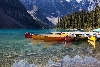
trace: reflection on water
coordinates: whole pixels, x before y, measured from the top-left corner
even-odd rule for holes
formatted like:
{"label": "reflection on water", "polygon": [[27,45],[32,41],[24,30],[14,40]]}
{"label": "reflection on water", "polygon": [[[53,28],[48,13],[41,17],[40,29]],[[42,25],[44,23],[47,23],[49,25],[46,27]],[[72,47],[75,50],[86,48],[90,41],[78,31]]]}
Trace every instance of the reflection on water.
{"label": "reflection on water", "polygon": [[[92,45],[87,42],[68,42],[70,43],[62,42],[44,42],[43,40],[39,40],[25,39],[24,37],[24,33],[27,31],[32,32],[45,33],[45,32],[48,33],[47,30],[37,30],[36,31],[32,30],[14,30],[16,31],[12,30],[1,30],[0,33],[0,38],[1,36],[0,41],[0,67],[38,67],[38,66],[42,67],[46,66],[44,67],[50,67],[48,66],[55,67],[53,66],[58,67],[73,67],[73,65],[77,67],[77,66],[80,67],[81,64],[84,67],[88,67],[89,64],[90,66],[94,65],[94,67],[100,67],[99,63],[100,57],[100,43],[96,43],[96,47],[97,48],[93,49]],[[49,32],[52,31],[54,30],[49,30]]]}

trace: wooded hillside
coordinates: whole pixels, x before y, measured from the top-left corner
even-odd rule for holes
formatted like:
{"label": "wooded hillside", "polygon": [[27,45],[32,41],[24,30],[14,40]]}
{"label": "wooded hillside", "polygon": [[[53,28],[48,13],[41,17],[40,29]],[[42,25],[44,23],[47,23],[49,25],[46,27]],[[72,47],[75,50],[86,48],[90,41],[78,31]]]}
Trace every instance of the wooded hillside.
{"label": "wooded hillside", "polygon": [[84,29],[92,29],[100,27],[100,6],[98,6],[98,3],[96,7],[96,8],[90,12],[87,11],[86,13],[84,10],[82,10],[78,12],[73,12],[73,14],[69,14],[66,16],[62,18],[61,17],[58,23],[57,22],[56,28],[67,29],[67,28],[74,29],[74,28],[81,29],[79,28]]}

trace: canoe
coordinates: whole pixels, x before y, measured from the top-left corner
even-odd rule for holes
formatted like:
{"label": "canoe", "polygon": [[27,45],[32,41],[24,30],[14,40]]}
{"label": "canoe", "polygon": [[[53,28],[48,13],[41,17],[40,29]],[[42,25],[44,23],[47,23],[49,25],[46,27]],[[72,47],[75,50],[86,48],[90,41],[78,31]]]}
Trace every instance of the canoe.
{"label": "canoe", "polygon": [[55,35],[51,35],[53,36],[44,36],[44,42],[57,41],[64,41],[68,42],[73,41],[73,38],[72,38],[68,36]]}
{"label": "canoe", "polygon": [[62,37],[58,36],[60,37],[48,36],[44,36],[44,42],[56,41],[61,41],[65,40],[65,37]]}
{"label": "canoe", "polygon": [[32,39],[35,40],[44,40],[44,36],[53,35],[55,34],[32,34]]}
{"label": "canoe", "polygon": [[25,38],[32,38],[32,34],[28,32],[25,33]]}
{"label": "canoe", "polygon": [[32,39],[35,40],[43,40],[44,39],[44,35],[32,34]]}
{"label": "canoe", "polygon": [[50,33],[52,34],[32,34],[32,39],[35,40],[44,40],[44,36],[63,36],[64,37],[68,35],[66,34],[56,34],[52,33],[54,34]]}

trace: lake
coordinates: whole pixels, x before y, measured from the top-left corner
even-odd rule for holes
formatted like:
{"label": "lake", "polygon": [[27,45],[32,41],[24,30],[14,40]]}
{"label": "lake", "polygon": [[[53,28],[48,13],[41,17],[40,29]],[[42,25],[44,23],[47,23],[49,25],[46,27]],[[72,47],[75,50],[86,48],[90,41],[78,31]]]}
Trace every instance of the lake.
{"label": "lake", "polygon": [[83,41],[77,42],[68,42],[70,43],[62,42],[45,42],[42,40],[33,40],[30,38],[24,38],[25,31],[26,32],[30,32],[40,34],[47,34],[51,32],[58,32],[73,31],[71,30],[63,30],[47,29],[0,29],[0,67],[100,67],[100,43],[97,42],[96,44],[96,48],[94,49],[92,45],[86,41],[82,42]]}

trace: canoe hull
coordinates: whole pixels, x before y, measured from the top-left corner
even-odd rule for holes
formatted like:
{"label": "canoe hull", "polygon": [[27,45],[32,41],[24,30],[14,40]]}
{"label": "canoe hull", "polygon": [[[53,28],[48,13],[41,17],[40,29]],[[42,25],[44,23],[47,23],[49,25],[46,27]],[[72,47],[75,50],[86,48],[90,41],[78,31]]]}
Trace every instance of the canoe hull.
{"label": "canoe hull", "polygon": [[32,37],[33,40],[43,40],[44,39],[44,35],[37,35],[33,34]]}
{"label": "canoe hull", "polygon": [[25,34],[25,38],[32,38],[32,34],[27,32]]}
{"label": "canoe hull", "polygon": [[64,37],[56,37],[48,36],[44,36],[44,42],[57,41],[64,41],[68,42],[73,41],[73,38],[69,37],[70,36]]}

